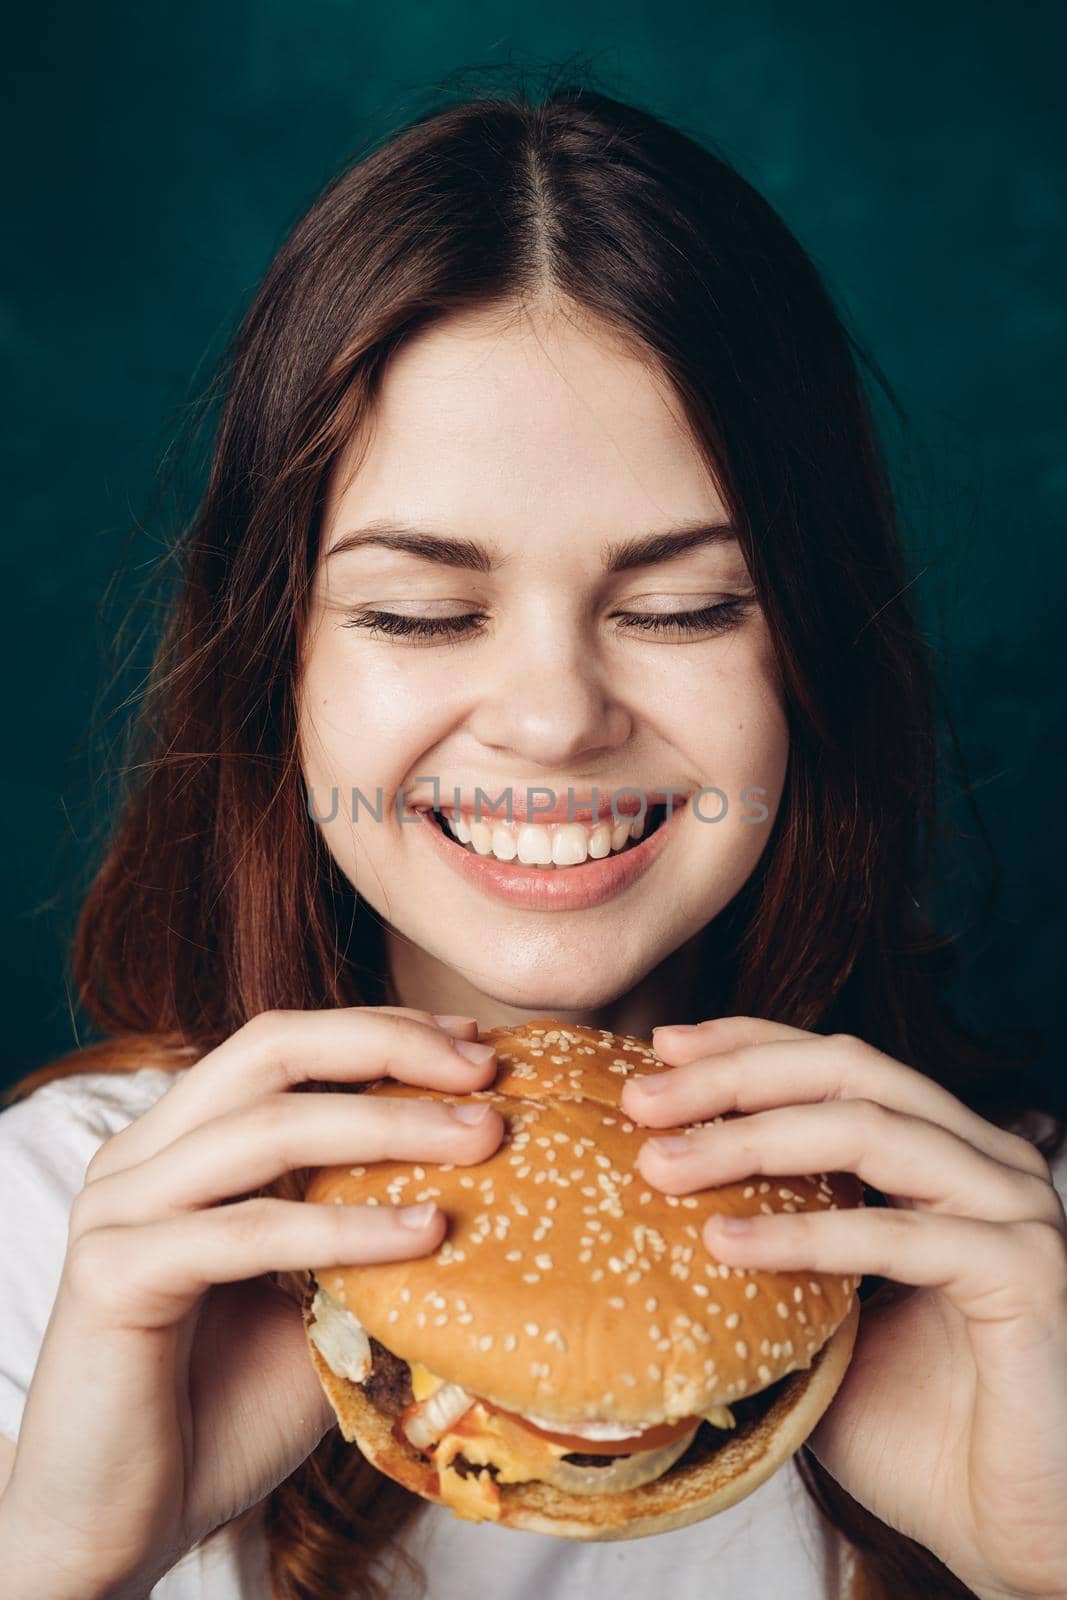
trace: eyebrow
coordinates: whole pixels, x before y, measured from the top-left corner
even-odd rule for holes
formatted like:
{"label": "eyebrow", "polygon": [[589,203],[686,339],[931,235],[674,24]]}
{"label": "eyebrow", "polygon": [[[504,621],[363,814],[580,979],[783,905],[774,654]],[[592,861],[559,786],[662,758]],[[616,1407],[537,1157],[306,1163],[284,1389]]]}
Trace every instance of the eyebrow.
{"label": "eyebrow", "polygon": [[[442,565],[493,574],[509,561],[494,545],[403,524],[390,519],[379,519],[341,536],[328,552],[326,559],[370,546],[382,547]],[[601,544],[601,559],[606,573],[617,573],[677,559],[694,548],[737,542],[737,532],[730,522],[698,522]]]}

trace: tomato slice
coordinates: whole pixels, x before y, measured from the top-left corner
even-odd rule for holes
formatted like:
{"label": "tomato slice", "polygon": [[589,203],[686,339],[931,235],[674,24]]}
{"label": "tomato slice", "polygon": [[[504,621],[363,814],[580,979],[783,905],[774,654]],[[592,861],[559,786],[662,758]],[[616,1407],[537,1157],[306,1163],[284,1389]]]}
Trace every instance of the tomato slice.
{"label": "tomato slice", "polygon": [[613,1440],[594,1440],[573,1434],[551,1431],[539,1427],[520,1415],[482,1400],[487,1410],[497,1412],[528,1431],[558,1444],[565,1445],[569,1451],[589,1454],[622,1455],[665,1446],[696,1426],[701,1419],[697,1416],[683,1418],[673,1424],[660,1424],[630,1437]]}

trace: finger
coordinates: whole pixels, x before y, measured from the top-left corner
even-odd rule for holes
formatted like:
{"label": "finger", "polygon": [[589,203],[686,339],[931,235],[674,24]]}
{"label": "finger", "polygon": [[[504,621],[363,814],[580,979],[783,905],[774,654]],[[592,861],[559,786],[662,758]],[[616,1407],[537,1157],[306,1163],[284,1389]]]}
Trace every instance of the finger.
{"label": "finger", "polygon": [[313,1272],[424,1255],[440,1243],[446,1228],[445,1214],[437,1209],[422,1227],[406,1227],[400,1217],[407,1207],[318,1204],[257,1196],[240,1203],[132,1226],[115,1225],[87,1231],[68,1251],[62,1276],[86,1313],[93,1312],[113,1328],[167,1328],[186,1315],[213,1284],[241,1281],[274,1272]]}
{"label": "finger", "polygon": [[666,1080],[653,1094],[643,1090],[640,1076],[627,1080],[622,1089],[623,1108],[633,1120],[658,1127],[698,1122],[731,1112],[753,1112],[777,1106],[859,1099],[875,1101],[891,1109],[940,1125],[994,1159],[1050,1182],[1048,1163],[1025,1139],[989,1123],[929,1077],[847,1034],[815,1035],[798,1031],[798,1039],[734,1046],[652,1076],[657,1083]]}
{"label": "finger", "polygon": [[652,1042],[655,1052],[665,1061],[681,1064],[721,1050],[751,1043],[796,1040],[813,1037],[808,1031],[764,1018],[744,1016],[724,1016],[708,1019],[696,1025],[659,1025],[652,1030]]}
{"label": "finger", "polygon": [[[106,1175],[143,1161],[197,1125],[276,1091],[289,1089],[310,1079],[347,1084],[385,1077],[448,1091],[466,1092],[490,1082],[496,1071],[495,1051],[466,1040],[452,1040],[429,1013],[408,1014],[383,1008],[353,1007],[317,1011],[279,1010],[258,1014],[180,1076],[148,1110],[111,1138],[95,1153],[88,1170],[91,1177]],[[460,1044],[470,1049],[486,1048],[485,1060],[476,1064],[457,1049]]]}
{"label": "finger", "polygon": [[[867,1099],[773,1109],[691,1130],[669,1140],[670,1150],[653,1138],[641,1145],[636,1162],[645,1180],[674,1195],[740,1181],[753,1176],[777,1177],[848,1171],[884,1194],[936,1212],[1010,1222],[1036,1217],[1051,1223],[1059,1216],[1059,1199],[1049,1184],[994,1159],[947,1129]],[[766,1215],[792,1206],[788,1189],[772,1187],[759,1207]]]}
{"label": "finger", "polygon": [[[871,1208],[747,1219],[744,1230],[725,1233],[713,1217],[704,1224],[703,1240],[710,1253],[724,1264],[753,1267],[759,1271],[800,1271],[885,1277],[904,1284],[942,1290],[966,1317],[975,1321],[995,1323],[1027,1314],[1039,1306],[1061,1322],[1067,1306],[1067,1245],[1061,1233],[1042,1222],[1005,1223],[889,1208]],[[794,1288],[792,1317],[805,1298],[803,1289]]]}
{"label": "finger", "polygon": [[[91,1229],[115,1223],[141,1223],[216,1204],[250,1192],[298,1168],[395,1160],[466,1164],[485,1161],[499,1143],[505,1125],[499,1112],[485,1102],[445,1102],[374,1095],[340,1096],[326,1094],[290,1095],[280,1092],[197,1125],[140,1164],[88,1181],[70,1208],[69,1236],[72,1241]],[[485,1111],[479,1123],[457,1120],[449,1107],[454,1103],[464,1111]],[[417,1187],[407,1200],[432,1199],[442,1191],[431,1184]]]}

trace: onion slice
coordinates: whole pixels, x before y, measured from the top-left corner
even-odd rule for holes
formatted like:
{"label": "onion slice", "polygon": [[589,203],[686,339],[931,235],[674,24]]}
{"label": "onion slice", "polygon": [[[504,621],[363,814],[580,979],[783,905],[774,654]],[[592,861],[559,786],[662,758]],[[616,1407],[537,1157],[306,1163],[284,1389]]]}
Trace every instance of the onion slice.
{"label": "onion slice", "polygon": [[421,1450],[430,1449],[476,1401],[473,1396],[456,1384],[445,1383],[424,1399],[404,1409],[400,1419],[403,1432],[413,1446]]}

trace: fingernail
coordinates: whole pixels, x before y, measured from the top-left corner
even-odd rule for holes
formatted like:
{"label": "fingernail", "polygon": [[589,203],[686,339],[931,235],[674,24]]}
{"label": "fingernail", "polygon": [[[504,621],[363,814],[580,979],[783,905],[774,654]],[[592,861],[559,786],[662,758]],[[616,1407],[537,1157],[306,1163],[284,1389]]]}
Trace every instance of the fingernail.
{"label": "fingernail", "polygon": [[670,1086],[672,1075],[669,1071],[658,1074],[648,1075],[637,1075],[628,1081],[635,1085],[641,1094],[654,1094],[659,1093]]}
{"label": "fingernail", "polygon": [[679,1136],[669,1136],[653,1137],[647,1141],[657,1152],[668,1157],[672,1157],[683,1154],[692,1149],[691,1139],[684,1134]]}
{"label": "fingernail", "polygon": [[451,1014],[432,1014],[435,1021],[443,1028],[447,1030],[458,1028],[476,1023],[476,1019],[472,1017],[467,1017]]}
{"label": "fingernail", "polygon": [[401,1207],[397,1208],[397,1219],[401,1225],[414,1230],[426,1228],[437,1208],[432,1200],[418,1205]]}
{"label": "fingernail", "polygon": [[664,1032],[674,1034],[684,1035],[699,1031],[700,1025],[676,1024],[678,1025],[659,1025],[653,1029],[653,1033],[660,1033]]}
{"label": "fingernail", "polygon": [[458,1041],[453,1041],[453,1048],[474,1064],[482,1065],[495,1055],[494,1046],[468,1041]]}
{"label": "fingernail", "polygon": [[754,1218],[730,1216],[723,1214],[716,1214],[707,1219],[706,1226],[713,1228],[716,1232],[728,1235],[736,1235],[751,1231],[755,1221]]}
{"label": "fingernail", "polygon": [[486,1102],[479,1104],[451,1104],[448,1109],[451,1116],[460,1122],[469,1125],[475,1125],[483,1123],[491,1108]]}

